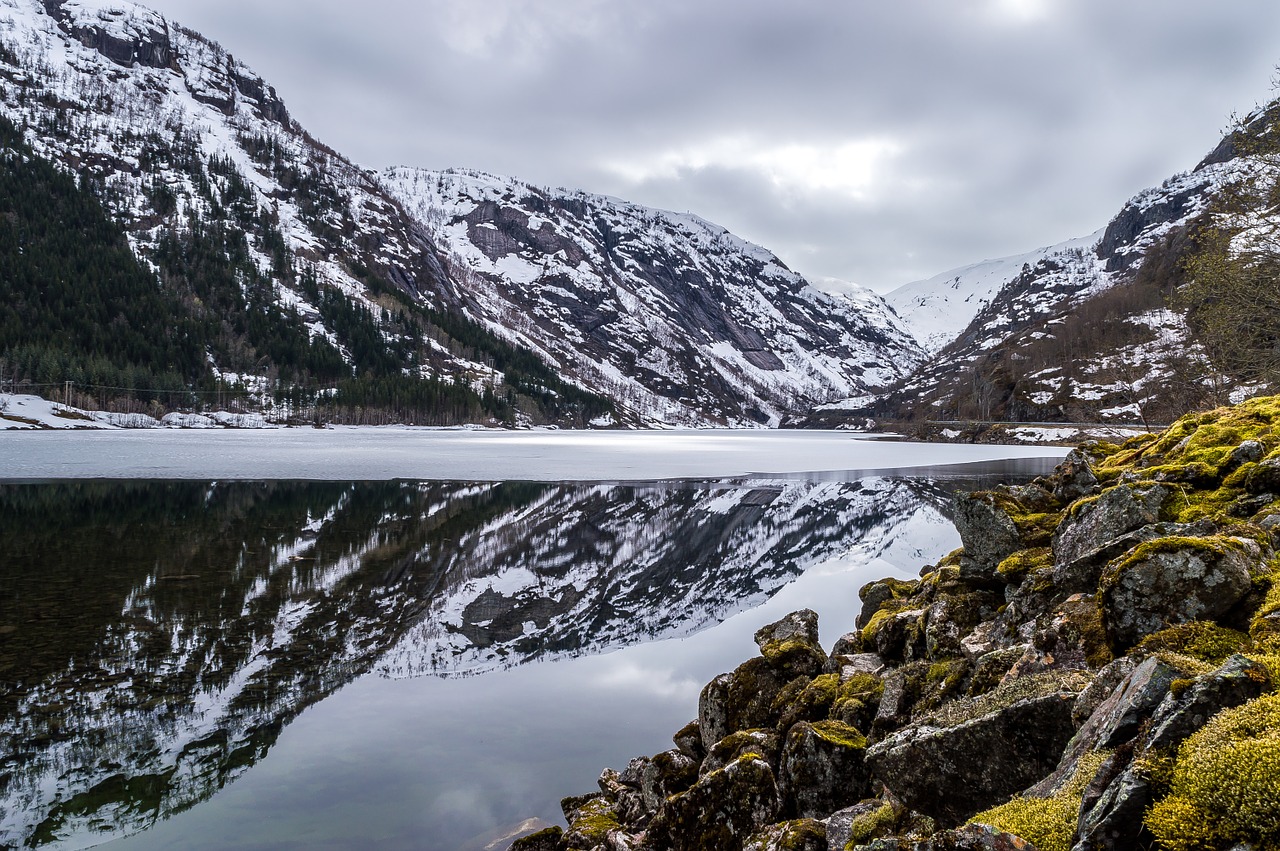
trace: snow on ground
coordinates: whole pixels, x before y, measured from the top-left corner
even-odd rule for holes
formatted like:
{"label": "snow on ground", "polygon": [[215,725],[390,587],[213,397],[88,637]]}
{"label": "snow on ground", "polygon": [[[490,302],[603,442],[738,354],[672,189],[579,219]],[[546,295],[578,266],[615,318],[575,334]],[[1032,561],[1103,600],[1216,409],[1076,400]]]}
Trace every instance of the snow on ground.
{"label": "snow on ground", "polygon": [[269,423],[263,415],[255,413],[236,413],[221,411],[205,414],[183,413],[168,413],[160,420],[142,413],[118,413],[80,409],[27,394],[0,394],[0,430],[79,430],[152,429],[160,428],[179,429],[216,429],[225,428],[248,429],[281,428],[277,424]]}

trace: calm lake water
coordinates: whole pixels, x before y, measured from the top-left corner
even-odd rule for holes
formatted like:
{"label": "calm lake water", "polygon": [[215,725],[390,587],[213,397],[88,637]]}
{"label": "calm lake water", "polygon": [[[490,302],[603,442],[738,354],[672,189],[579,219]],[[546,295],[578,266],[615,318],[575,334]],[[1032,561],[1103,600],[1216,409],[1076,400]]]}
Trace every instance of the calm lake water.
{"label": "calm lake water", "polygon": [[[950,493],[1046,471],[1061,450],[1016,451],[1012,466],[996,448],[920,447],[913,465],[910,444],[874,443],[833,435],[791,437],[677,434],[672,444],[566,435],[504,443],[466,433],[347,433],[359,438],[346,455],[324,456],[333,432],[304,435],[164,437],[147,456],[144,440],[99,442],[100,435],[0,437],[0,599],[0,846],[220,849],[297,848],[478,849],[529,817],[559,822],[559,798],[590,790],[601,768],[670,748],[670,735],[694,716],[700,686],[757,652],[750,638],[759,626],[806,605],[819,611],[825,645],[853,626],[861,584],[888,575],[907,576],[959,545],[947,515]],[[115,475],[132,463],[148,463],[162,478],[146,480]],[[865,475],[852,470],[917,467],[913,475]],[[381,444],[396,464],[356,446]],[[463,481],[440,481],[461,466],[472,472]],[[362,480],[335,480],[336,469]]]}

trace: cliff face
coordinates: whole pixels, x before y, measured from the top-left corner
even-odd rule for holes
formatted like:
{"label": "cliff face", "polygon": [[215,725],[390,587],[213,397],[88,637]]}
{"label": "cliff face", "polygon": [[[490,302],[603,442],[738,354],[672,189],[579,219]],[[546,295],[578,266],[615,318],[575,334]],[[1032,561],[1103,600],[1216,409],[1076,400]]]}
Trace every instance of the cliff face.
{"label": "cliff face", "polygon": [[816,614],[800,611],[757,632],[760,655],[708,684],[701,694],[697,720],[674,735],[674,749],[601,774],[598,792],[563,801],[569,829],[552,828],[519,840],[512,849],[754,849],[914,849],[1265,849],[1280,841],[1280,616],[1274,529],[1280,527],[1280,397],[1183,418],[1163,434],[1080,447],[1048,478],[956,498],[955,518],[964,546],[913,581],[883,580],[862,588],[863,609],[855,627],[828,652],[818,646]]}

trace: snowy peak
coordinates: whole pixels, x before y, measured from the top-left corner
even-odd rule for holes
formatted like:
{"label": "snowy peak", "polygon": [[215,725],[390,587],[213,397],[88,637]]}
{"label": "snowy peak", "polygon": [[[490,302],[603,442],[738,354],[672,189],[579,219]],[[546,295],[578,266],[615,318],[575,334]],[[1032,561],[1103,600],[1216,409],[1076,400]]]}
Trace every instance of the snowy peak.
{"label": "snowy peak", "polygon": [[587,388],[619,398],[644,421],[654,424],[777,424],[785,415],[821,402],[885,387],[921,360],[921,351],[882,299],[867,291],[835,296],[816,289],[772,253],[694,215],[656,210],[606,196],[538,187],[513,179],[462,170],[437,172],[399,167],[383,173],[384,184],[450,255],[450,271],[465,284],[469,310],[482,321],[542,353]]}

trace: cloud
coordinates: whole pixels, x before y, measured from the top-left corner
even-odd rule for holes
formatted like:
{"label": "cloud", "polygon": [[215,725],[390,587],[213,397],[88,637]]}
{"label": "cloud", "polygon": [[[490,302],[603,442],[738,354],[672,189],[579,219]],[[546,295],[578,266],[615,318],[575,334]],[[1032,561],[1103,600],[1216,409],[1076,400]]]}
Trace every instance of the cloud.
{"label": "cloud", "polygon": [[1079,236],[1102,227],[1130,195],[1196,163],[1215,143],[1229,116],[1266,97],[1272,67],[1280,56],[1280,3],[1252,0],[1207,6],[1198,0],[972,0],[962,3],[799,0],[647,0],[642,4],[601,0],[426,0],[417,4],[397,0],[151,0],[157,9],[215,38],[269,79],[308,130],[364,165],[469,166],[545,184],[613,194],[650,206],[693,211],[769,248],[805,274],[852,279],[884,289],[958,265]]}

